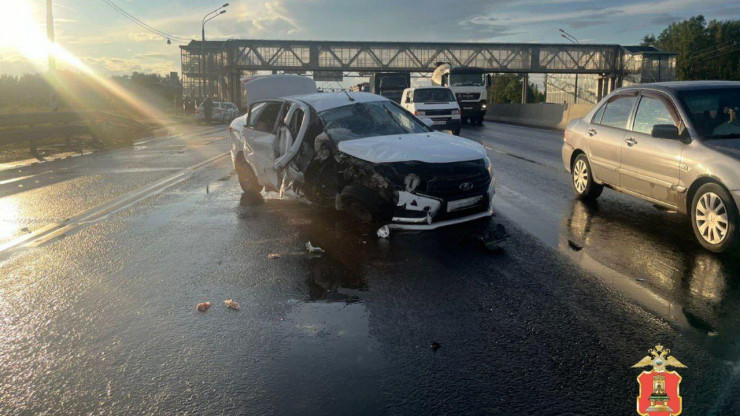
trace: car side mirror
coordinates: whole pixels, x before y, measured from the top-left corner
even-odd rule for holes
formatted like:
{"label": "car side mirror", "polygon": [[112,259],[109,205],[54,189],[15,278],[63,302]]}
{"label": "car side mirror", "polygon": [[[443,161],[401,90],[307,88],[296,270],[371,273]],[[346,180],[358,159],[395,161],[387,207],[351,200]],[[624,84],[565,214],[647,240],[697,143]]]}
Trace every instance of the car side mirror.
{"label": "car side mirror", "polygon": [[652,137],[657,138],[675,140],[681,139],[678,128],[674,125],[670,124],[657,124],[659,125],[654,125],[651,134]]}
{"label": "car side mirror", "polygon": [[425,117],[421,119],[422,122],[429,127],[432,127],[434,123],[432,119],[427,117]]}

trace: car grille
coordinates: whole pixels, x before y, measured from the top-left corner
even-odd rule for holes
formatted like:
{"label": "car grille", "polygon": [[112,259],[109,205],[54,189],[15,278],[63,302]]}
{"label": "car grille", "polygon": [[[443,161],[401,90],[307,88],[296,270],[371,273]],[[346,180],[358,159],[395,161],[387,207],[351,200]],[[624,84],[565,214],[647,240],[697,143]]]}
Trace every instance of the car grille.
{"label": "car grille", "polygon": [[468,101],[479,100],[481,94],[479,93],[460,93],[456,94],[457,101]]}
{"label": "car grille", "polygon": [[436,178],[427,182],[427,189],[426,194],[448,200],[460,199],[472,195],[478,195],[486,191],[490,181],[487,171],[473,175],[461,175],[449,177]]}
{"label": "car grille", "polygon": [[446,200],[446,201],[460,199],[470,196],[483,194],[486,191],[490,182],[490,178],[483,159],[474,161],[459,162],[440,164],[429,164],[427,169],[424,169],[424,174],[425,194]]}
{"label": "car grille", "polygon": [[452,110],[446,109],[442,110],[424,110],[424,114],[427,116],[450,115],[452,114]]}

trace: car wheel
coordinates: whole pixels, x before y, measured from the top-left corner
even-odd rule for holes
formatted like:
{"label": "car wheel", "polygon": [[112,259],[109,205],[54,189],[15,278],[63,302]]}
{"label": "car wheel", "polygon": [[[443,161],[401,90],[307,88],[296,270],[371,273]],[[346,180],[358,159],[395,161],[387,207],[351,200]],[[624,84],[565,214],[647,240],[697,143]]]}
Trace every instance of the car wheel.
{"label": "car wheel", "polygon": [[734,245],[736,241],[736,227],[738,219],[738,213],[737,208],[730,194],[721,186],[715,183],[708,183],[703,185],[697,190],[692,201],[691,217],[694,234],[701,245],[708,250],[717,253],[723,252]]}
{"label": "car wheel", "polygon": [[582,200],[594,200],[599,197],[603,190],[603,186],[596,183],[593,179],[589,162],[585,154],[581,154],[574,160],[571,172],[572,182],[573,188],[578,198]]}
{"label": "car wheel", "polygon": [[244,192],[253,193],[258,193],[262,190],[262,186],[259,183],[255,174],[246,161],[241,160],[244,156],[240,153],[237,157],[235,164],[235,168],[240,186]]}
{"label": "car wheel", "polygon": [[341,194],[343,209],[358,219],[362,223],[368,224],[384,220],[386,216],[385,214],[385,202],[376,192],[362,186],[351,185],[344,188]]}
{"label": "car wheel", "polygon": [[457,136],[461,135],[460,134],[461,129],[459,127],[454,130],[453,129],[453,134]]}

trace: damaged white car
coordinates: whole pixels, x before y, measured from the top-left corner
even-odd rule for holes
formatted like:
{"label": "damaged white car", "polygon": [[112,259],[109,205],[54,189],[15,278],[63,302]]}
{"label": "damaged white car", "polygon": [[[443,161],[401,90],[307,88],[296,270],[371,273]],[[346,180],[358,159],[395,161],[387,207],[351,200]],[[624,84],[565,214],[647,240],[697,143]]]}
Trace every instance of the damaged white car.
{"label": "damaged white car", "polygon": [[259,192],[264,189],[281,192],[291,190],[312,203],[347,211],[364,222],[387,225],[389,229],[426,230],[492,216],[491,200],[494,194],[494,180],[492,166],[483,146],[475,142],[432,130],[427,124],[386,98],[368,93],[315,93],[315,83],[308,78],[289,75],[277,75],[252,79],[246,84],[248,112],[230,125],[231,154],[240,184],[245,192]]}

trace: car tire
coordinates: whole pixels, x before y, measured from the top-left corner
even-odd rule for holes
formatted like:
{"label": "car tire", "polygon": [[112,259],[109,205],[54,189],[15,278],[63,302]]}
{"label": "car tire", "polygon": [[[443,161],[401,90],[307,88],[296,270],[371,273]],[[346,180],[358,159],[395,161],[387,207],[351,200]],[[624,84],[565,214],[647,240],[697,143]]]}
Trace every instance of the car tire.
{"label": "car tire", "polygon": [[262,189],[254,172],[247,162],[243,160],[243,156],[240,152],[235,161],[235,168],[240,186],[244,192],[259,194]]}
{"label": "car tire", "polygon": [[459,127],[454,130],[453,131],[453,135],[458,136],[460,135],[461,129],[460,127]]}
{"label": "car tire", "polygon": [[383,220],[386,217],[383,215],[385,202],[376,192],[362,186],[357,186],[351,185],[344,188],[341,193],[341,198],[343,210],[351,214],[362,223],[367,224],[372,224]]}
{"label": "car tire", "polygon": [[706,183],[697,190],[693,197],[690,214],[692,226],[696,239],[705,249],[717,253],[721,253],[736,245],[737,240],[738,210],[733,199],[727,190],[717,183]]}
{"label": "car tire", "polygon": [[585,154],[580,154],[575,159],[571,168],[571,181],[574,191],[579,199],[586,201],[591,201],[597,199],[603,191],[603,186],[594,181],[589,161]]}

